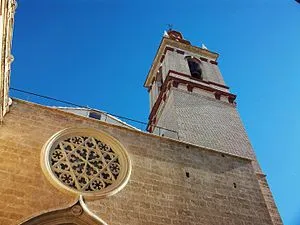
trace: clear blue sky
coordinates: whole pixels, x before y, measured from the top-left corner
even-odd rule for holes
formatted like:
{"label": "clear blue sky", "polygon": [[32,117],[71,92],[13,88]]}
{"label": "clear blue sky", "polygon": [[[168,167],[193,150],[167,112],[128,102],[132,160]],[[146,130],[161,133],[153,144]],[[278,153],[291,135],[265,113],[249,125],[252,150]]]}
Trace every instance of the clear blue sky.
{"label": "clear blue sky", "polygon": [[[280,212],[286,225],[300,225],[300,102],[300,5],[293,0],[254,0],[250,1],[230,0],[207,1],[193,0],[186,1],[178,0],[152,1],[108,0],[20,0],[16,15],[13,49],[15,59],[12,69],[11,86],[18,88],[92,107],[143,121],[147,121],[149,111],[147,91],[143,88],[143,84],[167,24],[171,23],[194,45],[205,44],[209,49],[220,53],[219,64],[227,85],[231,87],[232,92],[238,95],[238,108],[263,170],[266,174]],[[12,92],[11,94],[32,101],[37,99]]]}

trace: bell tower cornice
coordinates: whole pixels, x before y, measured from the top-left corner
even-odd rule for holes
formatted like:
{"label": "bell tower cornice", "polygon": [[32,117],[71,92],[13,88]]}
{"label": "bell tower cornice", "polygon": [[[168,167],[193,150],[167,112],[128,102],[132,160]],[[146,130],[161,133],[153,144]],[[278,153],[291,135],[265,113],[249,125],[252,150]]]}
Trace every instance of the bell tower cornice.
{"label": "bell tower cornice", "polygon": [[179,54],[186,54],[184,53],[191,54],[199,55],[201,56],[203,60],[208,61],[214,64],[217,64],[217,60],[219,56],[219,54],[208,50],[206,49],[191,45],[189,41],[183,40],[185,41],[180,41],[177,39],[172,39],[169,37],[165,37],[165,35],[161,41],[159,48],[156,54],[152,65],[147,76],[146,80],[144,84],[145,87],[149,87],[151,84],[152,80],[164,59],[165,55],[166,55],[167,51],[174,51]]}
{"label": "bell tower cornice", "polygon": [[[161,88],[161,90],[150,112],[149,117],[149,121],[146,129],[152,133],[153,127],[157,125],[157,120],[160,116],[160,112],[163,108],[166,102],[170,92],[170,88],[174,88],[178,89],[179,86],[186,86],[186,90],[191,93],[195,92],[196,94],[199,90],[203,90],[208,93],[216,99],[218,100],[222,100],[223,104],[227,103],[235,107],[236,103],[235,101],[237,96],[226,91],[223,91],[219,89],[209,86],[210,82],[200,82],[196,81],[192,83],[187,79],[183,79],[189,75],[179,73],[175,71],[169,70],[168,74]],[[218,85],[221,88],[228,89],[228,86]]]}

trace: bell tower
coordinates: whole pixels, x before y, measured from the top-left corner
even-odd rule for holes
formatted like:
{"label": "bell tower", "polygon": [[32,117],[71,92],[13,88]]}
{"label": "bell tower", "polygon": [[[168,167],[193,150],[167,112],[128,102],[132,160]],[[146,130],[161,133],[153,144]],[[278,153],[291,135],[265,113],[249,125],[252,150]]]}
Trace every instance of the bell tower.
{"label": "bell tower", "polygon": [[[150,107],[151,111],[149,116],[148,131],[165,136],[174,138],[194,144],[229,153],[241,155],[245,157],[254,157],[252,149],[235,107],[235,103],[236,95],[231,93],[228,86],[225,83],[219,69],[217,60],[219,55],[205,48],[200,48],[192,45],[189,41],[185,40],[180,32],[172,30],[166,32],[161,42],[160,46],[146,80],[145,85],[148,89],[150,97]],[[157,127],[162,127],[167,129],[160,129]]]}
{"label": "bell tower", "polygon": [[173,30],[168,30],[163,37],[144,85],[148,89],[150,100],[150,111],[149,120],[147,128],[149,132],[168,137],[217,151],[234,155],[240,157],[252,159],[252,164],[262,191],[274,224],[282,224],[282,222],[265,178],[256,159],[255,154],[249,140],[236,108],[236,95],[230,92],[230,88],[225,84],[219,68],[217,60],[219,55],[209,50],[204,46],[200,47],[194,46],[187,40],[185,40],[180,32]]}

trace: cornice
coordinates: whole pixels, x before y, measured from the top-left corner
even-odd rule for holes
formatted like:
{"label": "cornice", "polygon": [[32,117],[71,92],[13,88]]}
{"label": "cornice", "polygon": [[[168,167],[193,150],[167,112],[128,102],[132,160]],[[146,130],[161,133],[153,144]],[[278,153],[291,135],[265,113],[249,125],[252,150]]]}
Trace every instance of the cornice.
{"label": "cornice", "polygon": [[[152,122],[155,117],[160,106],[164,100],[165,100],[167,91],[171,88],[171,86],[177,88],[179,83],[186,84],[187,86],[188,91],[192,92],[194,88],[198,88],[215,94],[217,100],[221,95],[228,97],[228,104],[233,104],[231,105],[235,106],[235,104],[234,100],[236,99],[236,95],[228,92],[222,91],[213,87],[206,85],[210,83],[197,80],[197,83],[192,80],[187,80],[177,77],[172,76],[171,74],[177,74],[182,76],[185,77],[189,76],[175,71],[169,70],[158,97],[152,108],[149,116],[149,120],[147,128],[149,128]],[[215,83],[212,84],[216,85]]]}
{"label": "cornice", "polygon": [[166,52],[170,47],[173,48],[179,48],[175,51],[179,54],[184,54],[184,52],[194,53],[203,57],[209,58],[211,63],[216,64],[218,63],[216,61],[219,55],[220,54],[211,51],[194,46],[167,38],[168,37],[163,37],[163,38],[160,43],[159,47],[155,56],[153,62],[149,71],[146,79],[144,83],[144,87],[149,87],[151,84],[152,77],[156,74],[155,72],[162,62],[164,58],[164,56]]}

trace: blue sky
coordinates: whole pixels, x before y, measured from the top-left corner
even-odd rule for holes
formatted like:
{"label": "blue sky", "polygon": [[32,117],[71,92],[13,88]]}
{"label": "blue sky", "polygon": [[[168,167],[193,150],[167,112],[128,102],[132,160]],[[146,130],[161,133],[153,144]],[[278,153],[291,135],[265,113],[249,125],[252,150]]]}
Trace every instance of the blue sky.
{"label": "blue sky", "polygon": [[[19,0],[16,16],[13,46],[13,54],[15,58],[12,68],[11,86],[22,89],[107,111],[111,113],[121,115],[143,121],[147,121],[149,111],[148,94],[143,84],[164,31],[170,23],[195,45],[200,46],[202,42],[211,50],[220,53],[219,65],[227,85],[231,87],[231,91],[237,95],[238,108],[262,168],[266,174],[282,218],[287,225],[300,225],[300,119],[299,115],[300,103],[299,93],[300,87],[300,4],[292,0],[254,0],[250,1],[230,0],[208,1],[192,0],[187,1],[171,0],[162,1],[98,0]],[[11,92],[12,96],[21,97],[30,101],[41,101],[32,97]],[[48,102],[42,102],[46,104],[55,104]]]}

